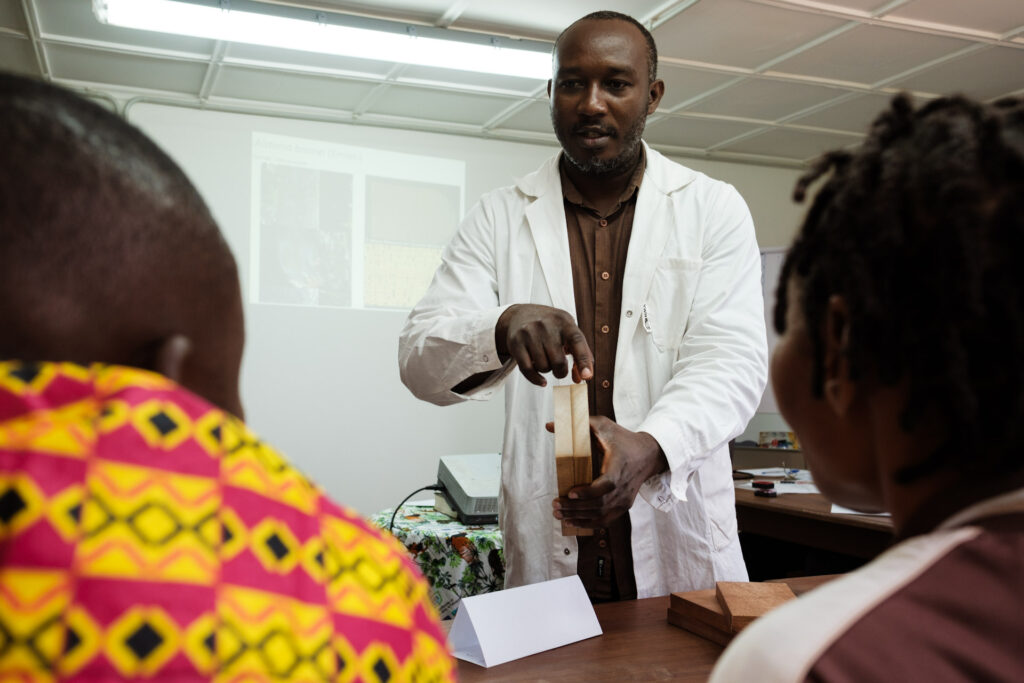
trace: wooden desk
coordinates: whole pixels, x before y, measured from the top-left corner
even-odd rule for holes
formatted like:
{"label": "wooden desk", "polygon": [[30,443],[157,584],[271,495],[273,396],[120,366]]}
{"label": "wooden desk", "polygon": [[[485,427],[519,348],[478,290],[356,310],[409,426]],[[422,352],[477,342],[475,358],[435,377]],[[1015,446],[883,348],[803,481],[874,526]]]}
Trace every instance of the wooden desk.
{"label": "wooden desk", "polygon": [[484,668],[462,660],[458,660],[458,676],[463,683],[479,681],[565,681],[614,682],[636,680],[706,681],[723,647],[667,623],[667,612],[670,602],[668,596],[596,605],[595,611],[603,631],[602,635],[490,668]]}
{"label": "wooden desk", "polygon": [[737,522],[740,532],[754,534],[864,559],[872,559],[888,547],[892,541],[893,528],[889,517],[883,517],[830,513],[831,503],[820,494],[781,494],[776,498],[755,497],[753,490],[736,489]]}
{"label": "wooden desk", "polygon": [[[667,623],[667,612],[670,602],[669,596],[595,605],[595,611],[603,631],[602,635],[487,669],[458,659],[458,675],[462,683],[504,681],[569,681],[606,682],[668,680],[686,682],[706,681],[723,648],[719,645]],[[783,580],[797,596],[835,577],[831,576],[815,576]],[[450,621],[444,624],[450,628]]]}

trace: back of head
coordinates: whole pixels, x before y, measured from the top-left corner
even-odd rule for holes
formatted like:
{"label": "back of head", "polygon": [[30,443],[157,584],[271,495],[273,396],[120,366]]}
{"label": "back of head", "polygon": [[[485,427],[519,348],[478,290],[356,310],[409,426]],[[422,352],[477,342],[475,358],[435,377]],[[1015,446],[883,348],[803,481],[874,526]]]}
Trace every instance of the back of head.
{"label": "back of head", "polygon": [[[888,386],[904,385],[907,398],[900,421],[906,431],[925,423],[942,430],[943,445],[924,460],[904,469],[899,478],[906,483],[946,467],[983,478],[1024,470],[1019,444],[1024,440],[1024,216],[1024,100],[1016,98],[985,106],[962,97],[941,98],[915,110],[907,97],[900,95],[874,123],[866,141],[857,150],[830,153],[798,183],[796,194],[800,200],[809,184],[825,174],[831,174],[816,196],[784,266],[775,316],[776,329],[784,330],[787,305],[800,306],[811,332],[815,358],[813,391],[822,396],[822,321],[830,296],[841,295],[849,307],[848,358],[852,377],[871,377]],[[795,277],[800,283],[801,301],[787,301],[786,281]]]}
{"label": "back of head", "polygon": [[237,384],[243,337],[240,294],[235,262],[205,204],[181,170],[143,134],[116,115],[59,87],[11,75],[0,74],[0,229],[0,313],[5,331],[0,336],[0,358],[115,363],[160,370],[159,354],[169,338],[186,337],[191,343],[179,380],[188,387],[231,412],[239,412]]}

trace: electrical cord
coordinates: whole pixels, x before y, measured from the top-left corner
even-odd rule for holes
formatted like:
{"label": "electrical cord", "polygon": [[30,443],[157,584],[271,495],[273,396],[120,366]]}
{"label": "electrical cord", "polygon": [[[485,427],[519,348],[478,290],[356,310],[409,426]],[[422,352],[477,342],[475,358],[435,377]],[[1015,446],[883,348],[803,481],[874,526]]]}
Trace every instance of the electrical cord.
{"label": "electrical cord", "polygon": [[395,509],[391,518],[388,530],[389,533],[393,533],[393,526],[398,512],[405,503],[415,494],[426,490],[439,491],[444,490],[443,486],[439,484],[429,485],[415,490],[403,499]]}

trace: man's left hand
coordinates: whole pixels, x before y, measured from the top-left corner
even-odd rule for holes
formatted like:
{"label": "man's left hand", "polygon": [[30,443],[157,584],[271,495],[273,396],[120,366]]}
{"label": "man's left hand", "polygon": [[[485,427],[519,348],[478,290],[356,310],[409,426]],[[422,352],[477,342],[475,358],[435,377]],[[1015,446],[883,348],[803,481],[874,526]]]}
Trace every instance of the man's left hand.
{"label": "man's left hand", "polygon": [[628,512],[642,484],[652,476],[668,469],[668,463],[658,443],[651,435],[644,432],[633,432],[602,416],[590,417],[590,427],[604,453],[601,475],[590,484],[573,488],[566,497],[560,497],[553,502],[554,516],[580,528],[599,528],[607,526],[613,520]]}

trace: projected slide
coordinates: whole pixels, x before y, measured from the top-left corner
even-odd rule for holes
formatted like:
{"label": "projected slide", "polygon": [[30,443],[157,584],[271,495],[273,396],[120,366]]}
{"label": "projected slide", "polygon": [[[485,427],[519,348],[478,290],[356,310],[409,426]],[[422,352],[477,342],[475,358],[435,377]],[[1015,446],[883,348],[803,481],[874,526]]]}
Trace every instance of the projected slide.
{"label": "projected slide", "polygon": [[369,308],[410,308],[424,292],[440,260],[440,252],[453,234],[464,211],[465,163],[457,160],[407,154],[263,133],[252,134],[252,234],[250,260],[249,299],[253,303]]}

